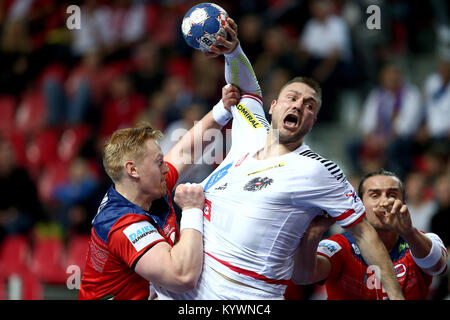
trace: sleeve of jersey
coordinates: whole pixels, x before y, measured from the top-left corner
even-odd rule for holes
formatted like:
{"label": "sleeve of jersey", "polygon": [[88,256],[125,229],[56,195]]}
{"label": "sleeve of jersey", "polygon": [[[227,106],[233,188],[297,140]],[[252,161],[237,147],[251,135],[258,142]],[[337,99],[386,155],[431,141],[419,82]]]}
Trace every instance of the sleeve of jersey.
{"label": "sleeve of jersey", "polygon": [[250,62],[239,44],[236,49],[232,52],[224,55],[225,59],[225,79],[227,83],[230,83],[240,88],[241,92],[250,94],[255,95],[261,98],[262,95],[261,90],[254,71]]}
{"label": "sleeve of jersey", "polygon": [[261,148],[264,146],[269,128],[269,124],[265,118],[261,99],[255,95],[243,94],[239,103],[231,108],[233,118],[231,136],[231,148],[229,152],[232,156],[236,152],[246,152],[254,148]]}
{"label": "sleeve of jersey", "polygon": [[169,168],[169,172],[166,176],[166,184],[167,188],[171,193],[178,179],[178,172],[176,168],[170,163],[166,161],[165,163],[166,163]]}
{"label": "sleeve of jersey", "polygon": [[294,200],[304,205],[315,207],[325,211],[334,219],[337,224],[344,228],[348,228],[356,224],[362,220],[365,215],[365,208],[352,186],[347,180],[344,174],[338,166],[329,160],[323,162],[316,160],[311,161],[318,161],[309,168],[302,168],[302,170],[309,171],[305,178],[298,181],[297,190],[294,195]]}
{"label": "sleeve of jersey", "polygon": [[341,273],[344,261],[346,260],[345,255],[347,247],[344,236],[339,235],[335,235],[327,239],[320,241],[317,250],[317,254],[324,257],[329,260],[332,266],[331,271],[327,279],[327,281],[333,282],[336,281]]}
{"label": "sleeve of jersey", "polygon": [[129,214],[131,215],[126,215],[117,221],[110,233],[108,241],[109,250],[127,264],[130,268],[134,268],[139,258],[158,242],[166,241],[159,233],[155,227],[148,221],[136,215]]}

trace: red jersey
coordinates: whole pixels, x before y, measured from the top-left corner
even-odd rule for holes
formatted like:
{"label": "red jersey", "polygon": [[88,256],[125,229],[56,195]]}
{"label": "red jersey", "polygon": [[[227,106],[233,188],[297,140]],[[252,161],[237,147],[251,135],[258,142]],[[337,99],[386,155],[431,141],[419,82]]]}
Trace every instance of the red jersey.
{"label": "red jersey", "polygon": [[[330,274],[326,280],[325,285],[329,300],[377,300],[388,299],[387,293],[384,290],[379,279],[379,271],[378,267],[368,266],[364,260],[354,239],[347,233],[333,235],[333,236],[320,242],[317,250],[317,254],[324,256],[332,263],[332,269]],[[406,300],[423,300],[427,299],[430,285],[433,277],[423,272],[421,268],[417,266],[412,257],[410,252],[408,243],[400,237],[394,247],[389,253],[391,259],[401,288]]]}
{"label": "red jersey", "polygon": [[153,202],[149,212],[130,202],[117,192],[113,186],[108,190],[99,207],[97,214],[94,218],[85,270],[81,282],[81,286],[78,299],[124,299],[128,300],[149,299],[149,282],[134,271],[135,266],[139,259],[154,245],[159,242],[164,241],[173,246],[175,242],[179,240],[180,233],[176,223],[176,216],[172,205],[171,192],[178,178],[177,170],[168,162],[169,170],[166,176],[167,193],[164,197]]}

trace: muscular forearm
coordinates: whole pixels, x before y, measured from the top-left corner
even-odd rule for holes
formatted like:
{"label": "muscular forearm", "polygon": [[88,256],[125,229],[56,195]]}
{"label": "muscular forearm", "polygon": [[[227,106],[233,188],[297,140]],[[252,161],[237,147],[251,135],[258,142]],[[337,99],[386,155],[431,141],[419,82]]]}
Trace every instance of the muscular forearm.
{"label": "muscular forearm", "polygon": [[365,261],[370,265],[379,267],[380,273],[380,279],[384,288],[387,292],[390,299],[393,300],[404,299],[404,297],[394,271],[393,266],[387,251],[384,245],[373,227],[364,220],[351,228],[350,232],[356,241],[358,246]]}
{"label": "muscular forearm", "polygon": [[306,233],[302,239],[295,255],[295,266],[292,279],[294,283],[304,285],[318,282],[327,278],[330,272],[331,268],[329,261],[327,259],[317,255],[317,247],[322,238],[322,233],[312,233],[310,234]]}
{"label": "muscular forearm", "polygon": [[[202,152],[211,141],[204,140],[205,132],[210,129],[220,129],[221,127],[214,119],[212,115],[212,111],[210,111],[187,132],[165,156],[163,160],[170,162],[177,170],[179,175],[181,176],[185,170],[195,163],[202,154]],[[200,150],[200,152],[196,152],[196,150]]]}
{"label": "muscular forearm", "polygon": [[[427,273],[431,275],[437,275],[443,272],[447,263],[447,251],[441,247],[440,239],[436,239],[432,240],[430,237],[438,238],[433,234],[425,235],[414,227],[411,228],[411,229],[401,234],[401,237],[407,242],[413,257],[417,264]],[[424,261],[421,264],[420,261]]]}
{"label": "muscular forearm", "polygon": [[413,227],[409,231],[400,235],[408,244],[412,254],[418,258],[422,258],[428,255],[431,249],[432,245],[432,241],[425,235]]}
{"label": "muscular forearm", "polygon": [[[174,246],[170,252],[173,268],[174,266],[174,273],[180,281],[182,292],[186,289],[193,289],[195,286],[202,270],[203,258],[203,242],[201,233],[192,229],[184,229],[181,234],[180,241]],[[174,291],[179,291],[175,289]]]}

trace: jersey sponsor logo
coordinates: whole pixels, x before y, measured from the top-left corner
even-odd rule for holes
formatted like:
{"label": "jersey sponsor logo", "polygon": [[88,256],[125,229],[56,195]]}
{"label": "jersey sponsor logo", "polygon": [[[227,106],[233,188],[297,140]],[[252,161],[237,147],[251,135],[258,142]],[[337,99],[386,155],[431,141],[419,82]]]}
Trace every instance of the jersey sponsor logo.
{"label": "jersey sponsor logo", "polygon": [[403,264],[398,264],[394,266],[394,268],[397,278],[399,278],[403,277],[406,273],[407,270],[405,265]]}
{"label": "jersey sponsor logo", "polygon": [[265,188],[273,183],[273,179],[271,179],[267,177],[261,178],[262,177],[258,177],[251,180],[245,185],[243,189],[247,191],[252,191],[252,192],[261,190],[261,189]]}
{"label": "jersey sponsor logo", "polygon": [[227,187],[227,183],[223,184],[222,185],[215,188],[215,190],[217,190],[221,191],[226,189]]}
{"label": "jersey sponsor logo", "polygon": [[242,104],[238,104],[236,107],[239,112],[244,118],[252,127],[256,129],[262,127],[262,124],[256,120],[255,116],[243,105]]}
{"label": "jersey sponsor logo", "polygon": [[232,165],[232,163],[230,163],[218,171],[210,177],[206,184],[204,188],[204,191],[206,191],[225,176]]}
{"label": "jersey sponsor logo", "polygon": [[330,240],[321,240],[319,244],[317,250],[317,252],[319,252],[329,257],[331,257],[336,253],[342,249],[342,248],[337,242]]}
{"label": "jersey sponsor logo", "polygon": [[321,162],[332,175],[340,182],[341,182],[345,183],[347,180],[344,174],[339,167],[339,166],[330,160],[324,158],[310,150],[302,151],[299,155],[307,157],[317,161]]}
{"label": "jersey sponsor logo", "polygon": [[154,226],[147,221],[139,221],[141,222],[134,223],[129,226],[123,230],[123,232],[134,247],[138,251],[142,250],[143,248],[157,240],[164,239],[158,232]]}
{"label": "jersey sponsor logo", "polygon": [[265,168],[261,170],[250,173],[247,174],[247,176],[253,175],[261,172],[276,168],[282,167],[286,164],[282,163],[279,163],[279,164]]}

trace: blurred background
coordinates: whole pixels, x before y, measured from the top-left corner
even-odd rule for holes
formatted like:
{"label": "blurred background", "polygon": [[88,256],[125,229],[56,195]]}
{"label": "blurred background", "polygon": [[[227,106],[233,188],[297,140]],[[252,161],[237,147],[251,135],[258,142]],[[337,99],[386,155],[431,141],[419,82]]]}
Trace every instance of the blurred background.
{"label": "blurred background", "polygon": [[[0,8],[0,299],[75,299],[78,294],[77,285],[83,270],[92,219],[103,196],[110,184],[101,164],[101,151],[104,141],[114,130],[146,120],[167,134],[161,143],[164,152],[175,143],[169,134],[178,128],[189,128],[215,105],[221,96],[221,89],[224,84],[223,57],[209,59],[186,45],[181,35],[181,20],[188,9],[199,2],[175,0],[84,0],[74,1],[32,0],[1,0]],[[253,65],[262,88],[266,111],[283,83],[297,75],[311,76],[322,84],[324,104],[314,129],[307,138],[307,143],[320,154],[337,162],[355,187],[366,172],[383,167],[399,174],[405,182],[407,201],[415,226],[426,232],[435,232],[450,246],[450,34],[449,5],[446,0],[310,0],[215,1],[238,23],[240,43]],[[449,299],[448,273],[433,280],[429,300]],[[66,23],[71,14],[65,11],[71,4],[81,7],[81,29],[68,30]],[[380,29],[369,29],[367,8],[375,3],[380,9]],[[322,292],[319,286],[299,287],[298,298],[320,300]],[[194,167],[188,180],[199,182],[215,168],[213,164]]]}

